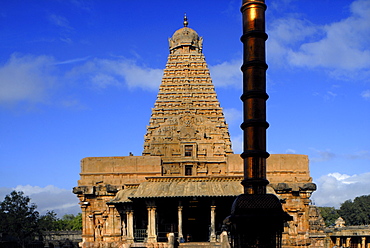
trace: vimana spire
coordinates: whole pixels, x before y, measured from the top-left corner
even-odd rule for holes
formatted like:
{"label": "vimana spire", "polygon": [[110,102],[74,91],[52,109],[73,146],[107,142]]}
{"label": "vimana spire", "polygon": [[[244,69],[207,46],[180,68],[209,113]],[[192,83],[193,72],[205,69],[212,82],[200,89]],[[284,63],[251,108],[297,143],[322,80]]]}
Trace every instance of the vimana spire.
{"label": "vimana spire", "polygon": [[202,50],[202,38],[193,29],[189,28],[186,14],[184,20],[184,27],[176,31],[169,40],[169,46],[170,52],[157,98],[150,120],[145,139],[143,155],[161,156],[163,161],[165,173],[169,174],[178,173],[185,162],[187,169],[185,173],[190,173],[190,168],[216,166],[226,161],[226,156],[233,153],[228,129],[222,109],[218,100]]}

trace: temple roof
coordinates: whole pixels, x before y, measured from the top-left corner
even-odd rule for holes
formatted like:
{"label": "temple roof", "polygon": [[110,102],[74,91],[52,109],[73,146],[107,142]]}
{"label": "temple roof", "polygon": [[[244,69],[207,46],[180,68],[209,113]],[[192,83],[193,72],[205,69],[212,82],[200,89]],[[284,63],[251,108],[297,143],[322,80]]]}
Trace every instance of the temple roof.
{"label": "temple roof", "polygon": [[125,203],[132,202],[132,200],[128,199],[134,195],[137,189],[138,188],[125,188],[125,189],[118,191],[118,192],[115,198],[110,201],[109,203],[113,204],[116,203]]}
{"label": "temple roof", "polygon": [[[132,202],[132,200],[142,198],[163,198],[186,197],[234,197],[243,194],[243,187],[241,184],[242,177],[238,176],[230,177],[226,177],[159,177],[147,178],[147,181],[143,182],[136,188],[127,188],[119,191],[114,199],[110,203],[114,204],[117,203],[125,203]],[[274,194],[275,192],[272,187],[267,187],[268,193]]]}
{"label": "temple roof", "polygon": [[215,197],[236,196],[243,193],[243,188],[239,180],[206,180],[198,178],[189,178],[184,180],[172,180],[166,181],[162,180],[154,181],[148,181],[141,184],[140,185],[135,193],[131,198],[147,198],[170,197]]}
{"label": "temple roof", "polygon": [[174,177],[170,178],[164,177],[159,178],[149,178],[149,180],[140,184],[137,189],[130,188],[121,190],[117,193],[117,196],[109,203],[124,203],[131,202],[131,199],[144,198],[185,197],[215,197],[236,196],[243,193],[243,188],[241,184],[241,177],[220,178],[216,177],[215,178],[205,177]]}

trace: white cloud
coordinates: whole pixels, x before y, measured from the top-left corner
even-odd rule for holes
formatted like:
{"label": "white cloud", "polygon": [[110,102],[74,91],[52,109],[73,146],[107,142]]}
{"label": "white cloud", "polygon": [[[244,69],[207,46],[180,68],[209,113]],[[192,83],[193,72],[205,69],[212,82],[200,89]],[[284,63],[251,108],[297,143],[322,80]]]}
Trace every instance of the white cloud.
{"label": "white cloud", "polygon": [[234,108],[227,108],[223,110],[226,120],[229,125],[234,124],[239,124],[239,126],[242,122],[242,118],[243,114],[242,111]]}
{"label": "white cloud", "polygon": [[319,150],[311,148],[316,154],[316,156],[314,156],[311,158],[310,159],[311,162],[321,162],[330,160],[335,158],[337,156],[334,153],[328,150]]}
{"label": "white cloud", "polygon": [[118,59],[94,59],[87,62],[83,65],[72,69],[68,74],[69,76],[78,80],[84,80],[95,88],[102,89],[111,86],[122,86],[125,84],[130,88],[141,88],[145,90],[158,90],[163,73],[163,69],[155,69],[140,65],[136,61],[122,58]]}
{"label": "white cloud", "polygon": [[350,178],[350,176],[346,174],[341,174],[337,172],[333,172],[335,173],[330,173],[327,175],[336,178],[334,179],[345,182],[344,180]]}
{"label": "white cloud", "polygon": [[54,14],[50,14],[48,18],[50,22],[51,23],[59,28],[59,35],[60,35],[59,39],[63,42],[70,44],[73,42],[71,38],[69,37],[70,35],[74,30],[70,25],[69,21],[65,17],[58,15]]}
{"label": "white cloud", "polygon": [[232,148],[234,152],[234,153],[239,154],[237,153],[242,153],[243,149],[243,135],[239,134],[243,132],[240,128],[240,124],[241,124],[243,120],[242,119],[243,114],[241,110],[233,108],[227,108],[223,110],[226,120],[226,121],[229,126],[229,131],[234,130],[234,126],[238,129],[237,135],[230,134],[232,143]]}
{"label": "white cloud", "polygon": [[243,135],[239,135],[237,136],[233,136],[231,137],[232,143],[232,148],[234,153],[237,154],[241,154],[243,151]]}
{"label": "white cloud", "polygon": [[369,100],[370,98],[370,90],[365,90],[367,91],[363,91],[361,94],[361,97],[367,100]]}
{"label": "white cloud", "polygon": [[352,3],[350,16],[342,20],[322,26],[315,26],[311,23],[297,18],[287,17],[289,18],[275,20],[271,25],[272,29],[268,32],[270,38],[267,44],[268,49],[269,61],[278,64],[287,64],[293,66],[314,68],[318,67],[330,69],[332,76],[349,78],[358,77],[358,72],[367,75],[370,71],[370,50],[369,46],[370,32],[370,0],[359,0]]}
{"label": "white cloud", "polygon": [[65,61],[57,62],[56,65],[59,65],[72,64],[88,60],[89,59],[88,55],[87,57],[76,58],[67,60]]}
{"label": "white cloud", "polygon": [[209,66],[210,71],[212,80],[215,86],[218,87],[224,87],[231,86],[239,88],[242,88],[242,73],[240,69],[240,68],[242,64],[241,58],[240,60],[235,60],[223,62],[223,63],[211,66]]}
{"label": "white cloud", "polygon": [[303,20],[292,17],[288,17],[275,20],[271,24],[272,29],[268,30],[269,38],[266,43],[267,47],[267,59],[268,63],[280,65],[284,65],[288,62],[287,59],[287,55],[292,52],[293,48],[297,49],[303,42],[318,33],[320,33],[316,27],[311,23],[307,20]]}
{"label": "white cloud", "polygon": [[287,154],[296,154],[296,150],[292,149],[291,150],[290,148],[285,151]]}
{"label": "white cloud", "polygon": [[360,150],[362,151],[358,151],[352,154],[350,154],[346,156],[347,158],[352,160],[355,159],[363,159],[370,160],[370,150]]}
{"label": "white cloud", "polygon": [[54,210],[58,215],[58,217],[62,217],[65,214],[76,214],[80,212],[79,201],[77,197],[72,193],[72,189],[68,190],[59,188],[51,185],[44,187],[25,185],[19,185],[14,188],[0,188],[0,201],[3,201],[5,195],[10,194],[10,192],[14,190],[19,191],[23,191],[25,196],[29,196],[31,198],[31,202],[37,204],[37,211],[39,211],[41,215],[46,213],[48,211]]}
{"label": "white cloud", "polygon": [[62,106],[66,108],[70,108],[78,110],[83,110],[88,108],[77,99],[74,99],[70,98],[68,99],[63,100],[60,102],[61,106]]}
{"label": "white cloud", "polygon": [[37,56],[27,55],[23,56],[15,54],[12,54],[9,60],[4,65],[0,67],[0,103],[7,104],[21,101],[34,102],[41,102],[46,100],[48,91],[52,88],[56,80],[55,76],[53,75],[54,65],[54,60],[52,57],[44,56]]}
{"label": "white cloud", "polygon": [[370,173],[365,173],[357,175],[351,175],[341,174],[337,172],[320,177],[316,183],[318,187],[317,191],[313,193],[312,199],[317,206],[332,206],[338,208],[340,207],[340,204],[347,200],[351,199],[352,200],[356,197],[370,194]]}
{"label": "white cloud", "polygon": [[53,24],[60,27],[65,28],[71,29],[69,28],[71,28],[69,24],[69,22],[65,17],[54,14],[50,14],[52,15],[49,15],[49,21]]}
{"label": "white cloud", "polygon": [[[79,86],[83,81],[89,87],[97,89],[104,89],[108,87],[121,87],[125,84],[129,89],[140,88],[147,90],[157,90],[161,81],[163,69],[154,69],[140,65],[135,61],[127,59],[89,59],[89,57],[79,58],[58,62],[55,58],[48,56],[21,55],[16,53],[11,55],[8,61],[4,64],[0,66],[0,104],[13,104],[21,102],[34,103],[45,103],[52,99],[50,96],[54,88],[62,86],[71,86],[70,81],[78,82]],[[68,65],[69,71],[66,72],[66,67],[63,65]],[[66,100],[59,100],[65,103]],[[75,99],[75,103],[79,100]]]}

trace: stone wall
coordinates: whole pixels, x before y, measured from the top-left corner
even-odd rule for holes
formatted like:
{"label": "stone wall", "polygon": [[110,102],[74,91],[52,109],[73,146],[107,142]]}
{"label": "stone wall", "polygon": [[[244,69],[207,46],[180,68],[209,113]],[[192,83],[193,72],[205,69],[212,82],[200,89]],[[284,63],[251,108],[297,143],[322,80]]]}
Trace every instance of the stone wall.
{"label": "stone wall", "polygon": [[95,186],[100,182],[104,182],[104,184],[117,185],[121,185],[135,183],[139,183],[145,181],[145,177],[152,176],[160,176],[162,171],[161,162],[161,158],[156,156],[125,156],[123,157],[89,157],[81,160],[81,168],[80,179],[78,182],[78,186]]}

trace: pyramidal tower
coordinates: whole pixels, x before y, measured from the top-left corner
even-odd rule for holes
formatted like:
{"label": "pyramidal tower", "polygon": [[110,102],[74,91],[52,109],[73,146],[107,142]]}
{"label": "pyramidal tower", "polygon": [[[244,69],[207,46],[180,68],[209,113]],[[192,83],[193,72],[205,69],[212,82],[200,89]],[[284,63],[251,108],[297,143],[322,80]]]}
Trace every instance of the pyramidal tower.
{"label": "pyramidal tower", "polygon": [[[176,31],[169,40],[170,54],[145,136],[143,156],[86,157],[81,160],[80,178],[77,186],[72,189],[79,199],[82,213],[82,238],[81,247],[87,248],[108,247],[127,247],[168,248],[175,247],[175,238],[180,242],[210,242],[207,247],[228,247],[227,233],[222,231],[225,217],[230,215],[230,209],[236,197],[243,194],[243,160],[239,154],[233,154],[227,124],[218,100],[202,50],[202,38],[189,27],[185,16],[183,27]],[[284,248],[324,247],[324,237],[320,229],[323,224],[316,218],[315,209],[310,203],[310,195],[316,188],[309,173],[308,157],[304,155],[288,154],[273,154],[268,159],[266,171],[270,184],[266,186],[266,192],[276,194],[280,199],[284,199],[283,207],[294,217],[293,222],[286,227],[281,239]],[[252,237],[257,229],[250,225],[248,237]],[[267,231],[263,221],[255,225]],[[179,247],[191,247],[185,243],[180,243]],[[234,217],[241,209],[232,212]],[[253,1],[252,7],[260,5]],[[230,220],[244,220],[239,217]],[[247,203],[244,208],[252,205]]]}
{"label": "pyramidal tower", "polygon": [[164,174],[195,175],[208,174],[207,170],[216,168],[226,161],[228,155],[233,153],[228,129],[223,112],[220,106],[205,58],[202,52],[202,45],[203,39],[193,29],[189,28],[186,14],[184,20],[184,27],[176,31],[169,40],[169,48],[170,52],[156,101],[154,106],[145,137],[143,156],[162,156]]}

